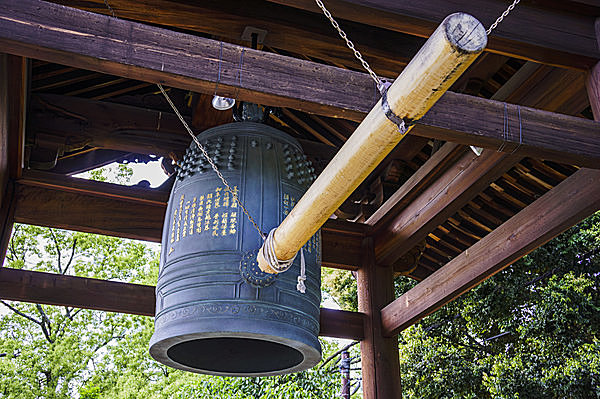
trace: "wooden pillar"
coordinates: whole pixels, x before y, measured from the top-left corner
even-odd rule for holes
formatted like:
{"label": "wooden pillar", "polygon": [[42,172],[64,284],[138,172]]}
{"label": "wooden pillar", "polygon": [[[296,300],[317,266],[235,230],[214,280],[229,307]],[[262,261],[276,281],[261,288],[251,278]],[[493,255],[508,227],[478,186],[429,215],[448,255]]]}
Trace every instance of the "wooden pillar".
{"label": "wooden pillar", "polygon": [[394,399],[401,398],[401,386],[397,337],[384,337],[382,333],[381,309],[394,300],[393,268],[376,265],[373,240],[370,236],[363,240],[361,266],[358,272],[358,292],[359,310],[366,315],[365,322],[365,337],[361,344],[361,350],[363,393],[364,399]]}
{"label": "wooden pillar", "polygon": [[20,177],[23,162],[25,109],[27,89],[27,79],[28,71],[26,58],[5,54],[0,54],[0,267],[2,266],[12,231],[14,215],[15,197],[14,180]]}
{"label": "wooden pillar", "polygon": [[[596,121],[600,121],[600,61],[591,69],[586,82],[586,87],[588,94],[589,99],[593,114]],[[595,24],[595,29],[598,46],[600,49],[600,18],[597,18]]]}

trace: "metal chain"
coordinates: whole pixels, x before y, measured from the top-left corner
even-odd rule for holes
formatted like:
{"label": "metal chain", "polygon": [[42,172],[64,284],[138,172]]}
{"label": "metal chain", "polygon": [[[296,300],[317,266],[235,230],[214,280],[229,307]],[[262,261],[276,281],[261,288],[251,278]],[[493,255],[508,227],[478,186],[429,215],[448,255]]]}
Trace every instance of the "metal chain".
{"label": "metal chain", "polygon": [[371,77],[375,82],[379,88],[383,85],[382,81],[363,58],[361,53],[356,49],[352,41],[350,41],[345,32],[341,28],[330,12],[326,8],[321,0],[315,0],[319,8],[323,11],[324,15],[328,18],[332,25],[338,32],[340,36],[347,44],[348,48],[352,50],[355,56],[361,63],[364,69],[368,72]]}
{"label": "metal chain", "polygon": [[502,22],[505,17],[511,12],[520,1],[521,0],[514,0],[512,4],[508,6],[508,7],[496,20],[488,29],[485,33],[489,36],[492,31],[496,28],[498,24]]}
{"label": "metal chain", "polygon": [[108,0],[104,0],[104,3],[108,9],[111,13],[113,17],[116,17],[115,13],[112,7],[109,5]]}
{"label": "metal chain", "polygon": [[195,143],[201,151],[203,155],[224,185],[225,185],[226,189],[233,197],[233,198],[263,239],[263,240],[267,237],[261,230],[259,226],[239,199],[237,193],[233,190],[212,159],[204,147],[193,133],[189,126],[159,82],[157,85],[167,101]]}

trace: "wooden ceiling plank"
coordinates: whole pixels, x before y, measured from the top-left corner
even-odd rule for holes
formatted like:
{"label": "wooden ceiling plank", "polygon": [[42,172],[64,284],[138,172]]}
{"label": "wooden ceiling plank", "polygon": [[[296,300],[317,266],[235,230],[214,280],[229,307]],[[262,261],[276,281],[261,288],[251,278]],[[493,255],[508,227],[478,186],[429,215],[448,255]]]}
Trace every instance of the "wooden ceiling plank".
{"label": "wooden ceiling plank", "polygon": [[[46,172],[29,172],[17,181],[15,216],[16,222],[94,233],[155,242],[161,242],[163,222],[169,193],[153,189],[122,186],[114,184],[54,175]],[[352,270],[357,270],[360,257],[360,243],[365,235],[366,225],[341,221],[329,220],[322,229],[322,266]]]}
{"label": "wooden ceiling plank", "polygon": [[70,91],[64,94],[67,96],[75,96],[90,92],[91,91],[126,82],[129,80],[125,78],[119,78],[117,79],[110,79],[106,81],[88,86],[75,90]]}
{"label": "wooden ceiling plank", "polygon": [[[595,42],[593,17],[549,9],[537,8],[527,4],[521,4],[493,31],[489,41],[487,51],[556,66],[585,70],[594,65],[600,54]],[[494,0],[480,0],[475,3],[468,0],[451,1],[433,0],[414,2],[387,0],[329,0],[327,6],[335,17],[422,37],[428,37],[442,20],[448,15],[458,11],[471,13],[487,27],[508,7],[506,1]],[[269,0],[277,3],[321,14],[321,12],[312,0]]]}
{"label": "wooden ceiling plank", "polygon": [[[369,75],[244,48],[211,40],[73,9],[37,0],[0,0],[0,18],[3,28],[0,32],[0,49],[15,54],[154,83],[158,82],[188,90],[205,93],[214,93],[220,57],[222,70],[218,94],[269,105],[280,106],[337,117],[360,120],[379,98]],[[521,155],[566,162],[594,168],[600,167],[600,126],[588,120],[530,109],[454,93],[446,93],[427,115],[418,121],[411,134],[497,150],[504,143],[508,152],[515,150]],[[238,89],[241,53],[243,52],[243,87]],[[511,131],[508,136],[504,133],[506,105]],[[523,129],[522,135],[515,129],[519,124],[519,110]]]}
{"label": "wooden ceiling plank", "polygon": [[[119,282],[17,269],[3,268],[0,271],[0,299],[11,300],[105,311],[148,316],[153,317],[155,312],[155,286]],[[320,321],[321,325],[320,335],[348,339],[361,340],[364,335],[364,314],[356,312],[350,312],[331,309],[321,309]]]}
{"label": "wooden ceiling plank", "polygon": [[487,150],[479,157],[471,152],[467,152],[454,164],[449,168],[402,211],[382,224],[374,226],[375,248],[378,264],[392,264],[422,240],[432,231],[474,198],[483,190],[518,162],[520,158],[514,155],[508,155]]}
{"label": "wooden ceiling plank", "polygon": [[43,84],[40,86],[34,84],[31,91],[38,92],[45,91],[71,85],[77,83],[93,79],[94,78],[102,78],[104,75],[97,73],[87,73],[81,74],[81,70],[78,69],[75,71],[78,75],[67,78],[62,78],[59,80],[54,81]]}
{"label": "wooden ceiling plank", "polygon": [[396,334],[443,306],[573,225],[600,209],[600,170],[581,169],[464,252],[429,277],[382,309],[382,321],[387,334]]}
{"label": "wooden ceiling plank", "polygon": [[108,92],[108,93],[101,94],[90,97],[91,100],[101,100],[112,97],[115,97],[141,89],[153,85],[150,83],[138,83],[138,84],[120,89]]}
{"label": "wooden ceiling plank", "polygon": [[54,65],[59,67],[59,68],[46,72],[40,72],[36,71],[36,69],[34,66],[34,72],[32,78],[32,82],[33,82],[65,74],[76,70],[76,68],[70,67],[61,67],[58,65]]}

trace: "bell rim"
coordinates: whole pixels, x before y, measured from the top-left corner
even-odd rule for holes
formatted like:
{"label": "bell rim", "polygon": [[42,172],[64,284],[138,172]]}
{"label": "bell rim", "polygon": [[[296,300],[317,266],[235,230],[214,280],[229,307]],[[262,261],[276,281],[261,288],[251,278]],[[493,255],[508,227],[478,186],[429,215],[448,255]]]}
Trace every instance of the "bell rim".
{"label": "bell rim", "polygon": [[[199,374],[205,374],[218,376],[241,377],[256,377],[280,375],[303,371],[312,368],[320,361],[322,356],[320,351],[313,346],[298,340],[277,336],[248,332],[228,332],[220,331],[218,332],[198,332],[175,336],[159,339],[154,342],[155,336],[151,338],[149,351],[152,358],[161,363],[174,368]],[[168,351],[176,345],[182,343],[198,340],[212,339],[213,338],[227,338],[250,339],[280,344],[296,350],[303,356],[303,360],[296,365],[289,368],[263,372],[241,372],[237,373],[216,371],[190,367],[175,361],[168,356]]]}

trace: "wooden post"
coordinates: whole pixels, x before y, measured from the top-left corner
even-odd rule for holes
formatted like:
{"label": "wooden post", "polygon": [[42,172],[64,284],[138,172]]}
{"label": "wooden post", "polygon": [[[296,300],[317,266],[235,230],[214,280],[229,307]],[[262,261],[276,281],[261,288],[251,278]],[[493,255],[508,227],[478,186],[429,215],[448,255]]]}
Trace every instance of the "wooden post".
{"label": "wooden post", "polygon": [[359,311],[365,314],[365,337],[361,344],[361,354],[363,393],[364,399],[396,399],[401,397],[401,384],[399,364],[398,344],[397,337],[384,337],[380,310],[394,300],[393,268],[380,266],[375,263],[375,257],[373,240],[370,236],[363,240],[361,266],[358,271],[358,299]]}
{"label": "wooden post", "polygon": [[[600,121],[600,61],[591,69],[586,82],[586,87],[588,96],[592,110],[595,121]],[[595,22],[595,27],[596,37],[598,44],[599,49],[600,47],[600,17]]]}
{"label": "wooden post", "polygon": [[[398,131],[398,126],[389,120],[379,101],[274,233],[274,252],[281,261],[291,259],[308,240],[396,145],[405,136]],[[483,50],[488,40],[482,24],[472,16],[458,12],[447,17],[391,86],[387,93],[389,105],[394,114],[410,122],[421,118]],[[276,273],[263,258],[260,250],[258,260],[260,268],[265,272]]]}
{"label": "wooden post", "polygon": [[12,231],[14,221],[15,199],[14,180],[20,177],[23,165],[26,98],[27,98],[27,80],[28,72],[27,59],[21,57],[5,54],[0,54],[0,267],[2,267]]}

